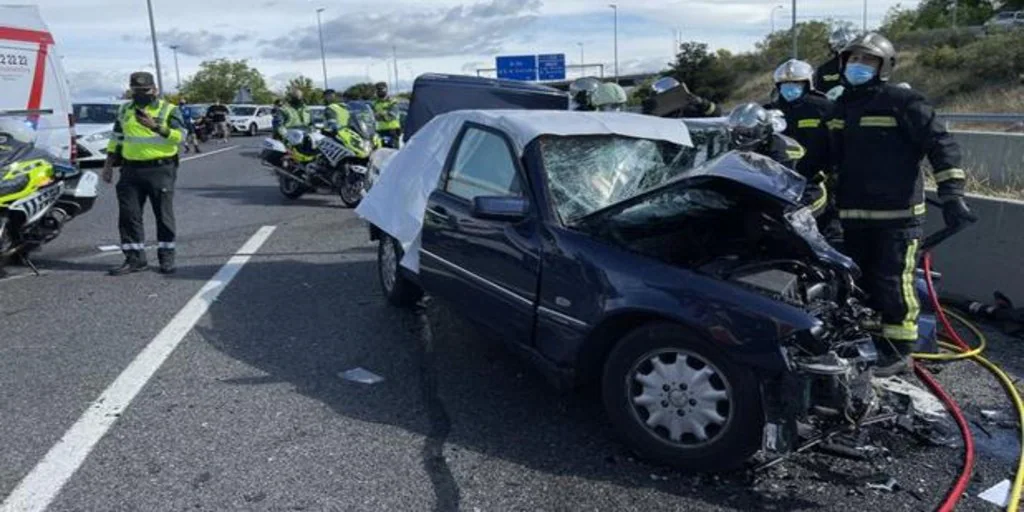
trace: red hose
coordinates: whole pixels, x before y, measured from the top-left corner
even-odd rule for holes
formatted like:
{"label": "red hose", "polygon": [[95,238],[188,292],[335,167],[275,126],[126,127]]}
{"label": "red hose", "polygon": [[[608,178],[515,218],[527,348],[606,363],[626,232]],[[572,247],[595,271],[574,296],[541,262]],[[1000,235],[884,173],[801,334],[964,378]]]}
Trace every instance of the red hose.
{"label": "red hose", "polygon": [[[917,375],[942,402],[953,417],[961,432],[965,448],[964,459],[962,470],[954,485],[947,494],[937,510],[941,512],[952,512],[962,495],[966,492],[974,466],[975,452],[973,438],[963,413],[953,399],[945,391],[930,373],[920,363],[915,362],[914,368]],[[965,350],[971,349],[960,337],[952,327],[941,307],[934,286],[931,275],[931,254],[926,252],[923,258],[926,284],[932,304],[946,332],[958,346]]]}

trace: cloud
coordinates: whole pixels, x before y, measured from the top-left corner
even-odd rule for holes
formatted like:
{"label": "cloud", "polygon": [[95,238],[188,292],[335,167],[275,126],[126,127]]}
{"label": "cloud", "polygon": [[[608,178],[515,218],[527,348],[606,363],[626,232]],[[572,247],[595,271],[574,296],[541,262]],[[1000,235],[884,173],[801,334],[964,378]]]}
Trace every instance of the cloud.
{"label": "cloud", "polygon": [[73,100],[90,100],[111,99],[120,97],[127,88],[128,72],[86,70],[84,71],[69,71],[68,76]]}
{"label": "cloud", "polygon": [[[331,57],[387,57],[391,55],[393,45],[400,49],[400,56],[404,58],[444,57],[458,55],[481,55],[497,53],[510,35],[522,31],[535,21],[541,4],[540,0],[490,0],[480,3],[450,7],[425,7],[416,12],[413,6],[403,10],[385,14],[369,11],[345,14],[324,22],[323,27],[325,52]],[[319,36],[316,25],[270,40],[262,41],[264,57],[285,60],[307,60],[320,58]]]}
{"label": "cloud", "polygon": [[207,56],[220,50],[230,42],[229,38],[223,34],[202,30],[191,32],[172,29],[167,31],[158,32],[158,39],[166,45],[177,45],[179,53],[189,56],[200,57]]}

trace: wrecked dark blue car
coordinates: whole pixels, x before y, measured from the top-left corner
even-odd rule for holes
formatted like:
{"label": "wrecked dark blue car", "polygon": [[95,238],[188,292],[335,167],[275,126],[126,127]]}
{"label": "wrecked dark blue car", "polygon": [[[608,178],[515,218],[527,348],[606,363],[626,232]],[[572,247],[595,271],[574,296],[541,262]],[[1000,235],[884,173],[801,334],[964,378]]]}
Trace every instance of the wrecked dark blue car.
{"label": "wrecked dark blue car", "polygon": [[[424,176],[422,227],[415,241],[395,238],[400,228],[374,224],[373,237],[379,241],[378,263],[383,293],[395,305],[410,305],[426,292],[448,303],[528,357],[560,386],[599,382],[608,417],[627,445],[647,458],[683,468],[707,471],[736,467],[760,449],[782,453],[793,448],[798,422],[818,424],[863,417],[872,401],[869,370],[876,356],[862,325],[870,314],[857,300],[855,264],[824,242],[809,211],[797,205],[805,184],[801,176],[759,155],[735,152],[714,154],[701,132],[692,132],[693,145],[587,130],[575,135],[570,128],[629,114],[496,112],[487,114],[455,113],[444,116],[449,133],[427,126],[403,151],[425,151],[423,158],[405,158],[405,168],[386,168],[381,182],[407,183],[419,163],[437,162],[437,175]],[[419,200],[375,189],[376,202],[400,209]]]}

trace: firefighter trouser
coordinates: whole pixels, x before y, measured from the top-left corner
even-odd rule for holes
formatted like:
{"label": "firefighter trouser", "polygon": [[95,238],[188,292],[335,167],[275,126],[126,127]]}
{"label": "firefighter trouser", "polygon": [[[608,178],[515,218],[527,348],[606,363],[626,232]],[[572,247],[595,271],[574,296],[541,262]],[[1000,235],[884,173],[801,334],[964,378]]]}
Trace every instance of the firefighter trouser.
{"label": "firefighter trouser", "polygon": [[861,286],[869,295],[869,305],[881,313],[882,330],[880,335],[894,343],[913,343],[918,339],[917,324],[920,307],[916,292],[915,275],[917,256],[921,235],[921,228],[896,228],[866,227],[862,225],[844,224],[844,249],[857,263],[862,270]]}
{"label": "firefighter trouser", "polygon": [[178,163],[171,162],[151,167],[127,165],[121,169],[121,175],[116,187],[119,209],[119,228],[122,250],[127,257],[144,258],[145,240],[143,214],[147,199],[151,202],[154,215],[156,219],[158,247],[162,251],[173,251],[175,239],[175,222],[173,208],[173,199]]}

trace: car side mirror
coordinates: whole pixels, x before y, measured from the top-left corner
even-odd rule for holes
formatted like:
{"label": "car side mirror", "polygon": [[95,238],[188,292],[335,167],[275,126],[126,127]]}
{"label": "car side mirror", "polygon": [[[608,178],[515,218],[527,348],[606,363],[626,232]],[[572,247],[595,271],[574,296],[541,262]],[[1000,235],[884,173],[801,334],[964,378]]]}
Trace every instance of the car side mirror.
{"label": "car side mirror", "polygon": [[529,213],[529,203],[526,198],[519,196],[478,196],[473,199],[473,203],[470,212],[471,216],[478,219],[504,221],[514,222],[525,219]]}

